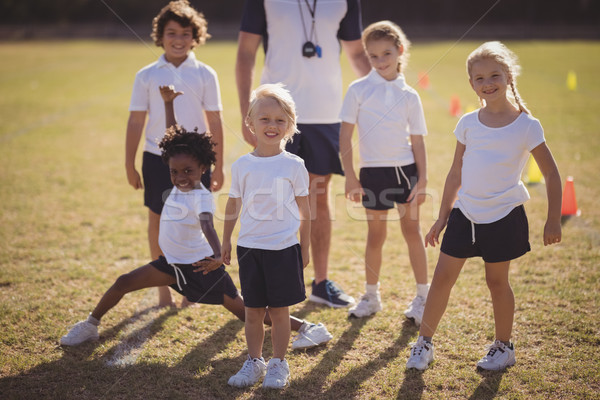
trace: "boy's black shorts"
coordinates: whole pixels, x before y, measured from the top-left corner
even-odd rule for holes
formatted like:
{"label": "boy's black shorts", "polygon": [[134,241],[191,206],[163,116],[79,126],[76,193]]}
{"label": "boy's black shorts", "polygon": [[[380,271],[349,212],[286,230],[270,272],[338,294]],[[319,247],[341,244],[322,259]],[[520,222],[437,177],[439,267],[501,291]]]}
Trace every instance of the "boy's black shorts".
{"label": "boy's black shorts", "polygon": [[158,257],[160,258],[149,263],[158,270],[176,278],[179,284],[176,283],[169,286],[174,290],[183,295],[191,302],[209,304],[217,304],[222,305],[224,301],[223,295],[226,295],[233,299],[237,297],[239,293],[229,274],[225,270],[224,265],[213,271],[205,275],[201,272],[194,272],[195,267],[190,264],[173,264],[178,268],[178,272],[175,272],[175,268],[169,264],[164,256]]}
{"label": "boy's black shorts", "polygon": [[286,307],[305,301],[305,290],[302,258],[300,244],[296,245],[280,250],[272,250],[254,249],[237,246],[237,253],[239,268],[239,277],[245,306],[253,308],[272,307]]}
{"label": "boy's black shorts", "polygon": [[[491,263],[509,261],[517,258],[530,251],[528,220],[523,205],[516,207],[505,217],[497,221],[486,224],[472,224],[458,208],[454,208],[451,212],[441,246],[441,252],[456,258],[467,258],[481,256],[485,262]],[[475,232],[475,243],[472,243],[473,227]]]}
{"label": "boy's black shorts", "polygon": [[[143,152],[142,173],[144,184],[144,205],[157,214],[161,214],[164,203],[168,196],[173,186],[171,181],[169,167],[163,162],[160,156],[147,152]],[[211,171],[207,170],[202,176],[201,181],[204,186],[210,190]]]}
{"label": "boy's black shorts", "polygon": [[396,207],[396,203],[402,204],[407,203],[407,199],[410,194],[411,190],[416,184],[418,180],[418,175],[416,163],[400,167],[368,167],[360,169],[359,179],[365,193],[362,199],[362,203],[365,208],[375,210],[388,210]]}

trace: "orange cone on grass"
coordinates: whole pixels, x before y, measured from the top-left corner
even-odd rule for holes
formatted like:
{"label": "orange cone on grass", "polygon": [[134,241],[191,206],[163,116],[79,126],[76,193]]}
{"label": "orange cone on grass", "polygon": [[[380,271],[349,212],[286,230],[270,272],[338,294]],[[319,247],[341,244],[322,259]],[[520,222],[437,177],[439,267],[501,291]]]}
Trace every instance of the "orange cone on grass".
{"label": "orange cone on grass", "polygon": [[462,113],[462,109],[459,96],[453,95],[450,100],[450,104],[449,111],[451,115],[457,117],[461,115]]}
{"label": "orange cone on grass", "polygon": [[566,180],[562,199],[562,203],[561,216],[564,217],[578,216],[582,213],[577,207],[574,185],[573,177],[569,176]]}
{"label": "orange cone on grass", "polygon": [[419,72],[418,77],[418,83],[421,88],[426,90],[429,89],[430,85],[430,83],[428,75],[426,72]]}

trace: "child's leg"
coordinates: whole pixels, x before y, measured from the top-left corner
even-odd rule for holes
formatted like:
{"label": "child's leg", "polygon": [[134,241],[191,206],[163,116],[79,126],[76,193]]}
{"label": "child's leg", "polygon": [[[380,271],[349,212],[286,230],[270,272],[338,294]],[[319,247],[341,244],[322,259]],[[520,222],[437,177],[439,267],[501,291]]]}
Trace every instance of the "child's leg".
{"label": "child's leg", "polygon": [[[159,246],[158,242],[160,219],[160,215],[148,209],[148,237],[151,256],[152,261],[158,259],[162,252]],[[165,286],[159,286],[158,289],[159,300],[158,307],[174,306],[169,288]]]}
{"label": "child's leg", "polygon": [[98,320],[119,302],[124,295],[130,292],[151,287],[164,286],[175,284],[175,277],[160,271],[149,264],[147,264],[126,274],[120,276],[104,294],[92,312],[92,316]]}
{"label": "child's leg", "polygon": [[[238,295],[236,298],[232,298],[224,294],[224,307],[242,321],[245,321],[245,309],[242,297]],[[295,317],[290,316],[290,320],[291,330],[298,331],[304,322],[304,321]],[[269,309],[267,309],[264,320],[264,324],[271,326],[272,324],[269,312]]]}
{"label": "child's leg", "polygon": [[273,358],[278,358],[284,360],[290,338],[290,324],[289,307],[281,307],[271,308],[270,306],[269,311],[272,321],[271,333],[273,350]]}
{"label": "child's leg", "polygon": [[486,277],[486,281],[491,294],[494,314],[495,323],[496,339],[507,343],[511,337],[514,315],[515,302],[513,293],[508,276],[510,261],[505,262],[491,263],[485,263]]}
{"label": "child's leg", "polygon": [[368,225],[368,231],[365,254],[365,265],[366,283],[369,285],[374,285],[378,283],[382,260],[382,250],[387,234],[387,210],[379,210],[365,209]]}
{"label": "child's leg", "polygon": [[245,307],[245,332],[249,355],[253,359],[262,357],[262,350],[264,339],[264,323],[266,308],[255,308]]}
{"label": "child's leg", "polygon": [[419,213],[419,206],[415,200],[410,203],[402,204],[397,205],[400,216],[400,223],[402,232],[408,248],[409,257],[415,279],[417,284],[428,284],[427,257],[424,242],[421,231]]}
{"label": "child's leg", "polygon": [[176,283],[176,278],[160,271],[152,266],[147,264],[119,277],[115,282],[105,293],[91,314],[95,318],[99,320],[113,307],[117,304],[126,293],[139,290],[144,288],[164,286]]}
{"label": "child's leg", "polygon": [[433,336],[441,319],[446,309],[450,293],[466,260],[453,257],[441,252],[438,261],[431,284],[420,328],[420,336],[431,337]]}

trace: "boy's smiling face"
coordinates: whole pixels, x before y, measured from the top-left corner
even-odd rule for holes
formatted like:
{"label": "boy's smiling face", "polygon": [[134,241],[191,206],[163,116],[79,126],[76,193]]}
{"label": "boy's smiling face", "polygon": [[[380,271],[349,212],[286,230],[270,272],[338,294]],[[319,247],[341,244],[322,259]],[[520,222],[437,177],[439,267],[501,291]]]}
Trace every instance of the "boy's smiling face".
{"label": "boy's smiling face", "polygon": [[186,60],[188,54],[196,44],[196,43],[193,37],[193,30],[191,26],[183,27],[177,22],[173,20],[169,20],[165,26],[162,41],[167,61],[171,63],[177,67]]}

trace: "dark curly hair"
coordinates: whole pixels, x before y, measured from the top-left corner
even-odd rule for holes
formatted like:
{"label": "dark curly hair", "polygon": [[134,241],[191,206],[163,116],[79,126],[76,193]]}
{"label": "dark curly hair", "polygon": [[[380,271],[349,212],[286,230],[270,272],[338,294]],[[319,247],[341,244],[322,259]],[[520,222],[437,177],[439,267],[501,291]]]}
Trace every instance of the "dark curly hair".
{"label": "dark curly hair", "polygon": [[203,45],[211,35],[207,33],[207,22],[202,13],[194,9],[190,4],[188,0],[175,0],[168,3],[153,20],[151,37],[156,45],[160,47],[163,45],[162,37],[163,39],[164,29],[167,23],[172,20],[178,23],[183,27],[192,27],[194,41],[195,45]]}
{"label": "dark curly hair", "polygon": [[214,143],[210,135],[206,134],[199,134],[197,128],[192,131],[187,131],[179,125],[169,127],[164,136],[158,145],[162,150],[161,157],[164,163],[168,164],[170,158],[179,154],[190,154],[202,166],[208,168],[216,162],[216,154],[214,150]]}

